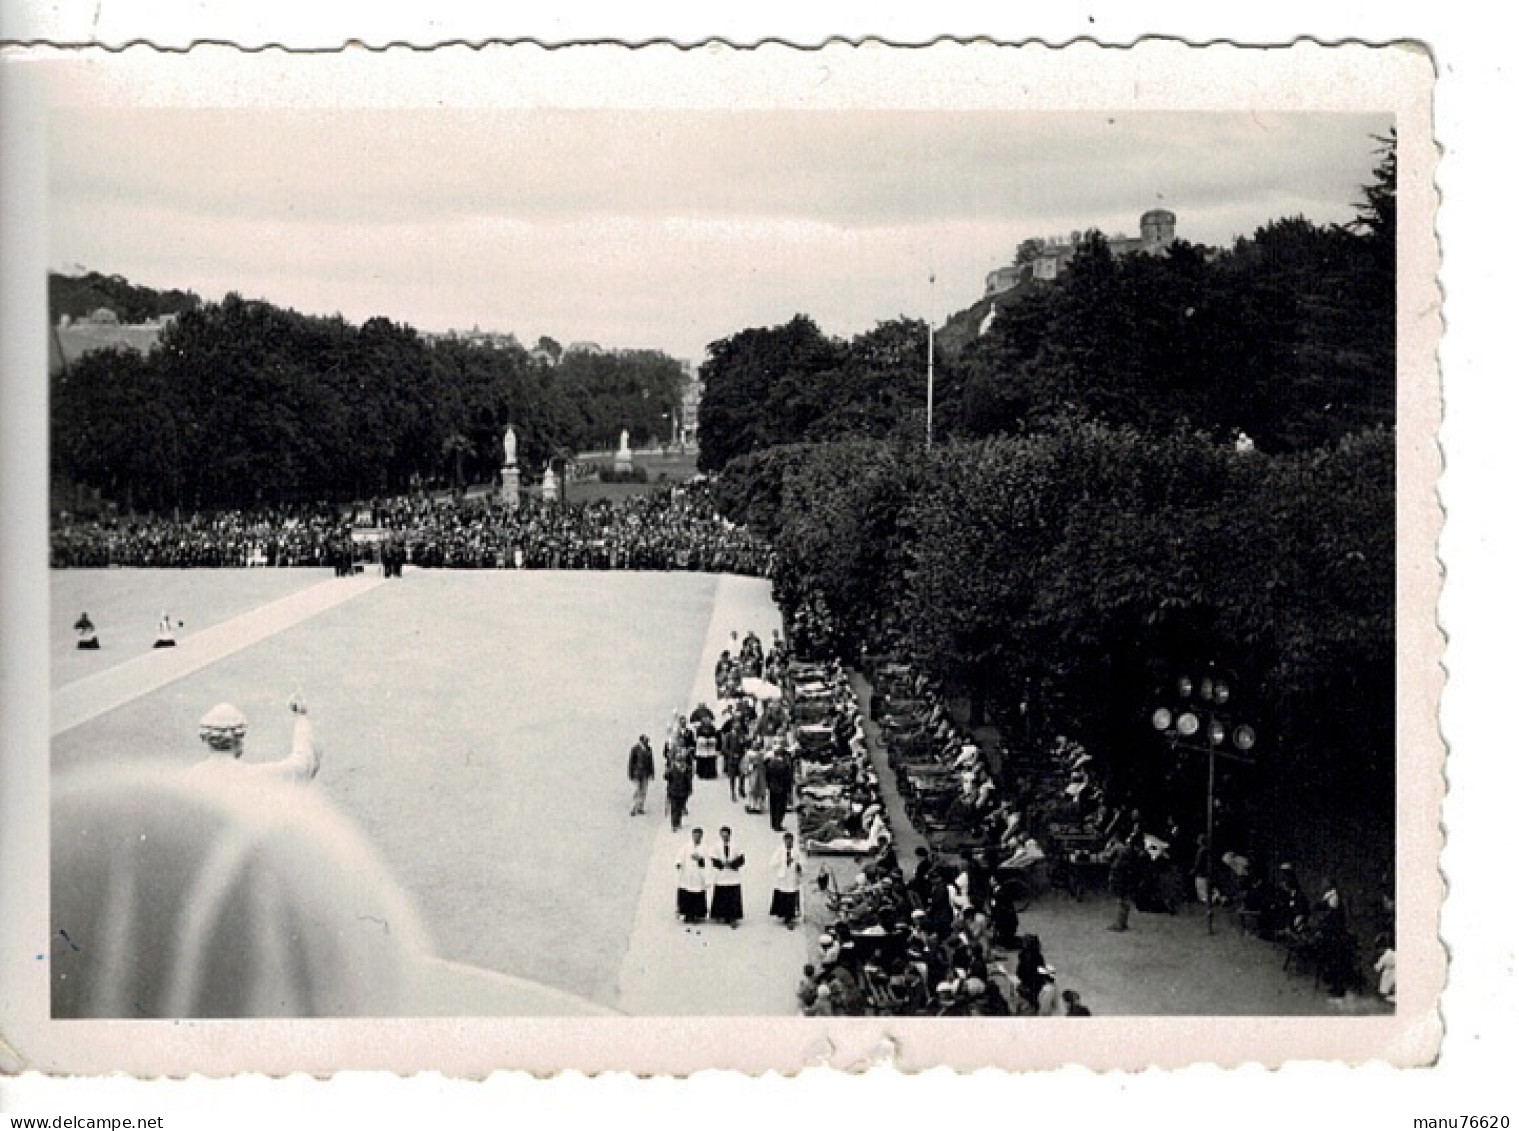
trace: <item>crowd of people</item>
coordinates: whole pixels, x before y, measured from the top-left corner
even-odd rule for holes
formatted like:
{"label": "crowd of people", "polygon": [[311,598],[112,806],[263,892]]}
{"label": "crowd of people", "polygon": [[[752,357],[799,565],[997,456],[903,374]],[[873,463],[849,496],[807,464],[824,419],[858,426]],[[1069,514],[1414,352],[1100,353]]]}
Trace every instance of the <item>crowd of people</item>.
{"label": "crowd of people", "polygon": [[[820,835],[806,841],[814,853],[837,852],[855,857],[858,869],[846,883],[830,882],[827,904],[832,914],[799,988],[800,1007],[806,1015],[873,1014],[928,1016],[1085,1015],[1075,990],[1060,991],[1038,936],[1020,932],[1016,874],[1034,862],[1023,858],[1016,817],[998,797],[985,756],[952,719],[925,679],[898,665],[892,670],[897,701],[875,700],[876,719],[914,717],[913,728],[953,783],[949,803],[962,830],[979,836],[984,827],[997,833],[953,853],[945,836],[919,847],[909,875],[895,850],[859,705],[842,667],[833,666],[825,690],[819,688],[815,744],[831,748],[832,757],[811,820]],[[908,784],[900,733],[885,747],[901,791]],[[919,833],[938,835],[921,807],[908,807]]]}
{"label": "crowd of people", "polygon": [[171,568],[314,567],[331,565],[333,544],[343,535],[351,536],[352,523],[328,508],[299,508],[280,511],[257,509],[192,514],[182,518],[163,515],[88,518],[69,514],[56,515],[51,526],[50,554],[52,568]]}
{"label": "crowd of people", "polygon": [[[1129,930],[1132,913],[1179,915],[1188,905],[1229,911],[1243,929],[1286,947],[1286,967],[1312,973],[1335,998],[1366,983],[1386,1000],[1395,994],[1396,949],[1389,880],[1355,903],[1356,915],[1345,914],[1348,898],[1334,876],[1336,864],[1321,862],[1306,894],[1293,895],[1284,877],[1297,874],[1284,851],[1264,844],[1225,793],[1215,799],[1211,835],[1189,802],[1177,802],[1176,783],[1186,775],[1159,771],[1143,780],[1120,780],[1098,751],[1067,735],[1021,735],[1011,749],[999,749],[995,765],[952,717],[936,683],[908,662],[912,644],[889,624],[879,624],[850,656],[872,687],[872,711],[912,823],[939,854],[955,856],[969,850],[993,874],[1020,875],[1035,892],[1052,886],[1079,898],[1104,889],[1114,902],[1112,930]],[[799,654],[815,656],[839,652],[841,635],[826,601],[782,569],[774,587]]]}
{"label": "crowd of people", "polygon": [[[822,826],[823,835],[864,860],[856,880],[834,897],[840,915],[823,942],[823,959],[809,975],[804,1009],[823,1012],[1018,1013],[1084,1015],[1089,1011],[1072,990],[1059,991],[1038,937],[1020,932],[1019,908],[1036,892],[1058,885],[1079,898],[1091,887],[1105,886],[1114,902],[1110,931],[1127,931],[1133,911],[1174,915],[1187,901],[1236,908],[1247,928],[1288,947],[1289,960],[1320,977],[1333,997],[1356,983],[1356,948],[1339,890],[1327,879],[1317,899],[1308,898],[1291,863],[1277,866],[1275,877],[1264,877],[1242,852],[1225,851],[1213,862],[1207,838],[1110,796],[1108,776],[1084,745],[1063,735],[994,766],[984,748],[951,714],[937,686],[906,663],[867,657],[874,722],[908,816],[925,841],[910,877],[904,876],[892,852],[869,850],[876,833]],[[1374,946],[1382,997],[1396,993],[1390,912]],[[869,774],[865,737],[854,710],[845,705],[834,718],[848,732],[858,775]],[[869,797],[839,801],[867,823],[882,819]],[[858,957],[841,978],[835,952]],[[825,810],[824,821],[838,821],[841,812]]]}
{"label": "crowd of people", "polygon": [[[50,560],[54,568],[163,568],[326,567],[348,573],[367,556],[383,561],[388,576],[407,564],[435,568],[497,568],[635,570],[684,570],[766,576],[772,563],[768,545],[717,514],[705,485],[673,487],[620,500],[595,500],[564,505],[530,498],[512,506],[498,498],[442,499],[413,495],[371,501],[362,507],[232,511],[176,517],[87,518],[62,514],[53,521]],[[355,544],[355,530],[363,531],[367,543]]]}
{"label": "crowd of people", "polygon": [[718,515],[694,489],[676,489],[614,501],[602,500],[564,505],[533,501],[509,508],[494,500],[455,508],[410,503],[383,510],[380,517],[392,537],[406,545],[409,562],[425,567],[635,570],[683,570],[764,576],[770,568],[770,551],[765,544]]}
{"label": "crowd of people", "polygon": [[[932,682],[903,663],[882,662],[870,666],[876,692],[875,714],[909,814],[936,852],[962,855],[962,876],[991,876],[993,933],[1017,945],[1013,931],[998,921],[1017,920],[996,898],[997,882],[1021,875],[1027,891],[1057,886],[1079,898],[1104,885],[1115,907],[1109,931],[1129,931],[1133,912],[1176,915],[1187,902],[1235,911],[1242,928],[1287,947],[1287,964],[1313,973],[1337,999],[1361,981],[1357,945],[1337,882],[1325,876],[1310,899],[1291,862],[1278,863],[1272,875],[1243,850],[1244,837],[1237,824],[1219,817],[1214,839],[1165,813],[1148,810],[1117,794],[1104,767],[1082,743],[1061,734],[1016,756],[1005,753],[995,772],[981,748],[951,718]],[[1373,950],[1382,998],[1396,993],[1392,911],[1386,910],[1377,918]]]}
{"label": "crowd of people", "polygon": [[[804,915],[820,930],[798,989],[797,1009],[806,1016],[877,1014],[931,1016],[1087,1015],[1076,991],[1060,989],[1039,937],[1020,931],[1018,881],[1039,859],[1037,842],[1024,833],[1017,810],[991,785],[991,766],[921,677],[904,677],[914,704],[878,702],[887,715],[907,710],[954,775],[967,830],[991,838],[951,854],[945,842],[919,849],[910,874],[904,869],[858,698],[848,672],[838,660],[798,660],[779,631],[767,647],[752,631],[723,650],[712,675],[717,710],[703,702],[673,720],[659,756],[647,735],[640,735],[627,756],[631,816],[648,814],[652,785],[663,778],[665,815],[673,832],[685,832],[675,864],[675,915],[688,924],[708,922],[735,927],[745,918],[742,881],[745,868],[766,867],[771,886],[769,913],[790,928]],[[734,820],[715,829],[688,826],[689,801],[702,782],[725,781],[728,803],[765,818],[779,841],[769,853],[750,858]]]}
{"label": "crowd of people", "polygon": [[889,763],[914,825],[938,854],[969,856],[995,874],[1017,874],[1025,885],[1042,886],[1048,883],[1050,812],[1031,779],[1015,778],[1009,787],[980,742],[953,717],[938,686],[908,664],[893,661],[872,665],[873,711]]}
{"label": "crowd of people", "polygon": [[1376,957],[1380,997],[1395,995],[1395,976],[1382,973],[1395,965],[1390,898],[1367,920],[1374,923],[1373,952],[1363,955],[1350,922],[1343,894],[1333,876],[1325,874],[1311,890],[1290,860],[1262,867],[1235,823],[1220,819],[1211,842],[1206,832],[1189,829],[1170,814],[1159,820],[1139,806],[1113,800],[1082,746],[1061,736],[1049,754],[1057,781],[1065,782],[1049,809],[1048,829],[1068,861],[1079,858],[1104,869],[1117,908],[1110,930],[1128,930],[1131,911],[1175,915],[1187,903],[1234,912],[1242,929],[1287,948],[1286,967],[1313,973],[1332,998],[1341,998],[1365,979],[1359,960]]}

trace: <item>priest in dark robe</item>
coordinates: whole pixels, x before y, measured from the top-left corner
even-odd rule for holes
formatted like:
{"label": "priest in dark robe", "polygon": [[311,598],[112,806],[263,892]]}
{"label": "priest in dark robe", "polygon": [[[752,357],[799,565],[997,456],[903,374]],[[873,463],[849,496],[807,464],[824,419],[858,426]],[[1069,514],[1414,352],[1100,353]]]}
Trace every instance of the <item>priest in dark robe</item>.
{"label": "priest in dark robe", "polygon": [[710,917],[714,922],[723,923],[736,929],[743,917],[742,869],[746,861],[743,853],[733,844],[731,828],[724,826],[719,831],[720,843],[710,856],[712,885]]}

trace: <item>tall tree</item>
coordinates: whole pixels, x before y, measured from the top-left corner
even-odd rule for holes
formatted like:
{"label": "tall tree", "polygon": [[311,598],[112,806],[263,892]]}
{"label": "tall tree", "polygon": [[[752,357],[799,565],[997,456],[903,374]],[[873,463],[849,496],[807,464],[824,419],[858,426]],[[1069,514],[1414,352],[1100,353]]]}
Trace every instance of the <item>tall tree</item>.
{"label": "tall tree", "polygon": [[718,470],[738,455],[800,438],[801,430],[829,404],[829,387],[819,379],[842,361],[843,345],[823,335],[811,318],[799,314],[783,326],[748,330],[711,344],[700,372],[706,387],[699,411],[701,446],[698,463],[704,472]]}

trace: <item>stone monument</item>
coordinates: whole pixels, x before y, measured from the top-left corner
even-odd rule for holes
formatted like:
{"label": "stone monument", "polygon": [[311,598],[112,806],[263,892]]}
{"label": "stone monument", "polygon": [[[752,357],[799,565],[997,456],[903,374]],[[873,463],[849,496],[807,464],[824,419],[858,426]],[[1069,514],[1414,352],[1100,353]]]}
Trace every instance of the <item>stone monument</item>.
{"label": "stone monument", "polygon": [[559,492],[559,486],[551,465],[545,465],[541,488],[542,496],[545,502],[552,502],[557,500]]}
{"label": "stone monument", "polygon": [[633,457],[629,442],[629,434],[627,429],[621,430],[620,445],[615,455],[614,462],[614,473],[619,474],[630,474],[633,469]]}
{"label": "stone monument", "polygon": [[503,437],[504,464],[502,470],[502,484],[501,488],[502,500],[509,509],[516,509],[519,503],[520,481],[520,470],[517,465],[517,441],[514,429],[508,425]]}

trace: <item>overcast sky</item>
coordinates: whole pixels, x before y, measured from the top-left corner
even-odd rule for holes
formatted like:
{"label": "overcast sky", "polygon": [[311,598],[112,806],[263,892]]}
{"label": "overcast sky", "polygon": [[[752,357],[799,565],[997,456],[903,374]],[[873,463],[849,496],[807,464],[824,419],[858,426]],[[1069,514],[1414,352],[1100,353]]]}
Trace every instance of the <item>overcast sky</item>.
{"label": "overcast sky", "polygon": [[649,347],[699,361],[712,340],[807,313],[828,333],[848,337],[899,315],[942,318],[979,298],[988,271],[1008,261],[1020,240],[1090,228],[1137,235],[1140,213],[1158,205],[1176,212],[1179,238],[1223,245],[1275,218],[1298,215],[1323,223],[1346,221],[1375,163],[1373,135],[1388,132],[1391,116],[1358,114],[1005,114],[990,112],[461,111],[88,109],[55,113],[50,132],[50,262],[55,269],[91,268],[155,287],[188,289],[214,301],[230,290],[314,314],[339,313],[356,322],[382,314],[426,330],[481,328],[612,346]]}

